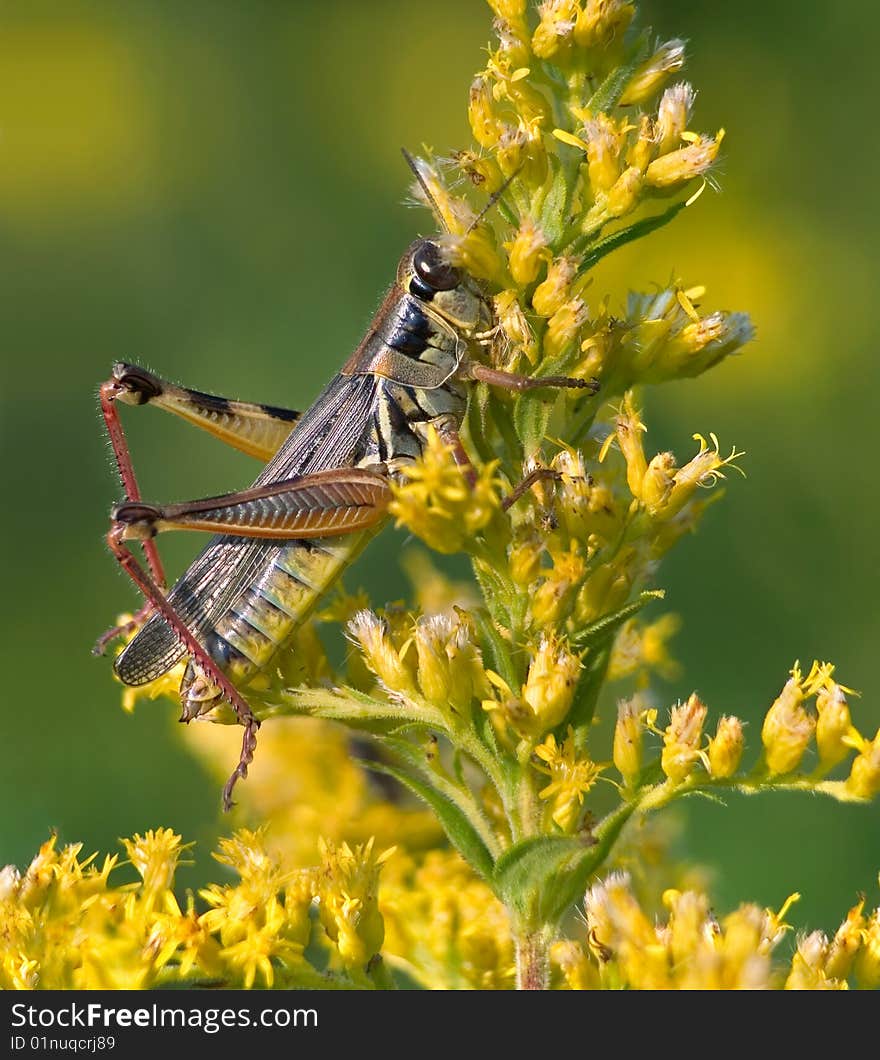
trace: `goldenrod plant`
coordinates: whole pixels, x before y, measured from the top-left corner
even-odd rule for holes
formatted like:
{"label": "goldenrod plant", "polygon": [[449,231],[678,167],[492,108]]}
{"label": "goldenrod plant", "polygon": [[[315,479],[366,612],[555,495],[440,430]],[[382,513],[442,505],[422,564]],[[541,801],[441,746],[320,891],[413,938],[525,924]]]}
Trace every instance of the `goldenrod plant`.
{"label": "goldenrod plant", "polygon": [[[490,0],[496,36],[467,100],[474,145],[445,159],[423,151],[414,194],[434,211],[449,258],[483,283],[496,317],[478,352],[490,367],[538,376],[567,375],[598,382],[599,390],[499,392],[474,383],[463,439],[478,471],[472,484],[438,435],[393,485],[393,519],[434,553],[467,555],[474,583],[454,584],[425,553],[409,554],[413,604],[378,607],[340,590],[298,634],[270,677],[246,693],[265,725],[253,777],[240,791],[239,815],[259,827],[222,842],[217,858],[239,877],[181,899],[172,888],[183,840],[165,828],[123,842],[137,879],[125,883],[115,856],[98,863],[49,840],[23,875],[9,867],[0,878],[2,985],[22,988],[183,984],[384,988],[404,984],[436,988],[839,988],[880,984],[880,912],[855,903],[832,940],[816,932],[787,945],[785,913],[747,904],[717,918],[697,872],[676,862],[649,816],[686,796],[798,790],[855,803],[880,793],[880,739],[863,736],[850,715],[849,696],[830,663],[794,664],[751,739],[738,717],[716,717],[695,693],[672,704],[660,702],[651,679],[681,680],[668,646],[677,620],[661,611],[660,560],[694,529],[744,455],[707,432],[684,457],[652,450],[642,409],[644,388],[699,375],[739,352],[754,334],[748,316],[707,307],[707,291],[691,281],[628,296],[623,307],[592,287],[594,266],[617,248],[662,229],[683,210],[712,210],[710,187],[725,131],[700,131],[694,120],[695,90],[681,78],[686,46],[637,27],[635,4],[621,0]],[[341,672],[332,666],[315,631],[318,625],[343,627],[350,646]],[[179,671],[126,695],[126,701],[177,693]],[[220,727],[202,726],[188,737],[196,752],[214,758]],[[532,485],[509,507],[503,500],[529,475]],[[217,710],[208,720],[233,722],[232,712]]]}

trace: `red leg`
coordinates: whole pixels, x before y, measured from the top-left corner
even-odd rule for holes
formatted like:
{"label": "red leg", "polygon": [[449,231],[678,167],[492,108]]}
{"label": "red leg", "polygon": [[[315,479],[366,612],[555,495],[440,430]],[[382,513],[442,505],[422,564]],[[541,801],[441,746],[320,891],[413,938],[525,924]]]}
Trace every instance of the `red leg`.
{"label": "red leg", "polygon": [[586,389],[592,393],[597,393],[600,384],[594,377],[588,380],[558,375],[539,377],[532,377],[490,368],[478,362],[469,361],[462,365],[461,377],[484,382],[490,385],[521,393],[535,389],[554,388]]}
{"label": "red leg", "polygon": [[[100,389],[101,410],[105,421],[127,500],[137,501],[142,499],[136,478],[127,441],[115,405],[115,400],[118,395],[126,392],[126,388],[115,381],[111,380],[102,385]],[[147,539],[142,545],[154,581],[164,587],[166,583],[165,573],[155,542]]]}
{"label": "red leg", "polygon": [[256,733],[260,725],[247,702],[182,621],[154,581],[124,544],[123,535],[127,528],[125,524],[115,523],[107,536],[107,542],[116,559],[142,592],[150,604],[159,611],[189,649],[191,655],[215,683],[232,706],[244,730],[239,762],[223,789],[223,808],[228,811],[233,804],[231,798],[233,789],[238,779],[246,777],[256,746]]}
{"label": "red leg", "polygon": [[442,442],[451,448],[453,458],[456,464],[461,469],[463,476],[472,489],[477,483],[477,473],[462,443],[456,426],[453,421],[436,423],[437,432]]}
{"label": "red leg", "polygon": [[154,611],[153,603],[147,601],[132,617],[128,622],[113,627],[105,631],[97,640],[92,649],[92,654],[98,656],[104,655],[108,645],[117,638],[131,635],[139,628]]}

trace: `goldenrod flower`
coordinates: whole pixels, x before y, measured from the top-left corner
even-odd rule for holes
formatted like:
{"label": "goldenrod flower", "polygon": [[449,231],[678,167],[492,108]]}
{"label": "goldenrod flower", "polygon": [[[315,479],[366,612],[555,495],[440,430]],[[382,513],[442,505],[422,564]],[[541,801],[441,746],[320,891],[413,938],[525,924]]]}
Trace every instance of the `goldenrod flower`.
{"label": "goldenrod flower", "polygon": [[866,924],[866,919],[863,913],[864,899],[851,908],[837,931],[828,948],[825,970],[828,976],[841,980],[846,979],[851,972],[854,960],[861,946]]}
{"label": "goldenrod flower", "polygon": [[553,734],[549,734],[541,745],[535,748],[535,754],[546,765],[536,767],[552,779],[539,793],[539,798],[551,802],[551,819],[564,832],[572,832],[577,825],[585,795],[592,789],[604,767],[597,764],[585,755],[580,756],[575,753],[573,731],[570,726],[563,744],[558,744]]}
{"label": "goldenrod flower", "polygon": [[184,845],[181,836],[166,828],[149,830],[142,836],[137,834],[131,839],[122,839],[129,860],[143,880],[143,896],[150,908],[169,891],[173,882],[179,858],[190,844]]}
{"label": "goldenrod flower", "polygon": [[650,99],[673,73],[681,69],[685,60],[685,41],[674,39],[662,44],[655,54],[638,67],[624,91],[620,101],[623,106],[643,103]]}
{"label": "goldenrod flower", "polygon": [[623,34],[635,15],[635,5],[627,0],[585,0],[577,16],[574,32],[575,41],[578,46],[587,49],[608,46],[613,40],[622,38]]}
{"label": "goldenrod flower", "polygon": [[722,128],[713,138],[690,134],[690,141],[686,146],[670,152],[653,161],[646,170],[645,179],[647,183],[658,188],[665,188],[686,182],[706,172],[716,159],[725,134]]}
{"label": "goldenrod flower", "polygon": [[404,525],[437,552],[453,553],[467,548],[473,536],[488,526],[501,510],[495,462],[478,470],[476,483],[470,485],[456,462],[452,448],[443,443],[436,431],[430,428],[427,443],[420,459],[402,469],[400,482],[391,484],[393,497],[388,510],[396,518],[398,526]]}
{"label": "goldenrod flower", "polygon": [[543,634],[531,661],[522,691],[522,698],[534,715],[534,733],[539,734],[554,728],[564,720],[571,706],[578,677],[582,665],[580,659],[568,649],[563,641]]}
{"label": "goldenrod flower", "polygon": [[860,743],[860,739],[852,724],[851,716],[844,691],[839,685],[832,683],[827,687],[821,688],[816,699],[817,718],[816,731],[816,741],[820,764],[826,769],[831,769],[849,755]]}
{"label": "goldenrod flower", "polygon": [[322,868],[317,883],[320,919],[328,935],[333,941],[345,966],[357,970],[365,969],[370,959],[380,951],[384,938],[384,922],[378,906],[378,879],[382,865],[394,854],[394,847],[379,854],[375,853],[373,840],[352,849],[345,843],[338,845],[328,841],[321,844]]}
{"label": "goldenrod flower", "polygon": [[762,736],[768,768],[773,773],[784,774],[792,771],[798,766],[812,739],[816,724],[816,719],[803,708],[805,696],[802,676],[796,664],[781,693],[766,714],[762,729]]}
{"label": "goldenrod flower", "polygon": [[413,638],[418,662],[418,680],[421,691],[425,698],[452,719],[453,725],[469,720],[472,701],[475,695],[481,697],[488,694],[488,684],[484,674],[480,652],[471,639],[471,631],[460,616],[455,620],[446,615],[439,614],[417,621]]}
{"label": "goldenrod flower", "polygon": [[846,782],[847,789],[858,798],[869,799],[880,793],[880,728],[872,741],[864,741],[859,754],[854,758],[849,776]]}
{"label": "goldenrod flower", "polygon": [[711,776],[720,779],[728,778],[734,775],[739,766],[744,747],[744,738],[742,722],[734,716],[722,716],[719,720],[715,737],[709,738],[708,753],[709,771]]}
{"label": "goldenrod flower", "polygon": [[553,259],[549,264],[546,277],[536,288],[531,299],[533,309],[541,316],[548,318],[553,316],[569,299],[572,281],[574,280],[579,260],[573,257],[564,255]]}
{"label": "goldenrod flower", "polygon": [[670,722],[663,736],[664,744],[661,756],[661,767],[668,778],[674,782],[681,782],[690,774],[696,761],[701,757],[701,741],[703,727],[707,713],[707,708],[696,694],[691,694],[687,701],[672,708]]}
{"label": "goldenrod flower", "polygon": [[547,250],[548,243],[546,235],[538,224],[530,218],[525,218],[521,224],[512,241],[505,244],[508,254],[510,274],[519,286],[526,286],[535,280],[543,263],[550,255]]}
{"label": "goldenrod flower", "polygon": [[659,104],[655,128],[655,138],[659,155],[665,155],[677,148],[688,125],[695,95],[694,91],[688,83],[679,83],[665,90]]}
{"label": "goldenrod flower", "polygon": [[642,750],[644,727],[640,702],[636,697],[618,702],[618,712],[613,741],[613,763],[620,773],[627,788],[634,787],[642,767]]}
{"label": "goldenrod flower", "polygon": [[404,694],[415,692],[414,675],[412,669],[405,660],[405,651],[398,650],[389,633],[387,620],[381,619],[371,611],[362,609],[348,623],[347,630],[352,640],[358,644],[369,667],[389,691]]}
{"label": "goldenrod flower", "polygon": [[862,934],[862,944],[855,956],[853,970],[856,981],[860,989],[877,989],[880,985],[880,909],[875,909],[867,921]]}

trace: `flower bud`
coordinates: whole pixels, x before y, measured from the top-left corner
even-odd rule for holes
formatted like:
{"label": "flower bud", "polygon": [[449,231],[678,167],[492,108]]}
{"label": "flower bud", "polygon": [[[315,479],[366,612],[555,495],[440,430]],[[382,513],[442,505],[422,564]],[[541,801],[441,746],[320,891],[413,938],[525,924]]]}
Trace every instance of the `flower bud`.
{"label": "flower bud", "polygon": [[542,263],[548,255],[546,236],[539,226],[529,217],[524,217],[513,241],[507,245],[510,271],[515,282],[520,286],[526,286],[536,279]]}
{"label": "flower bud", "polygon": [[318,879],[319,915],[327,934],[334,943],[345,966],[354,969],[364,969],[371,958],[380,951],[384,938],[384,921],[378,907],[378,878],[382,866],[394,852],[392,848],[378,855],[374,853],[372,837],[366,844],[351,848],[345,842],[338,846],[328,840],[319,840],[322,862],[322,868]]}
{"label": "flower bud", "polygon": [[586,0],[578,14],[574,32],[575,43],[582,48],[590,48],[606,46],[614,39],[620,40],[635,15],[635,5],[627,0]]}
{"label": "flower bud", "polygon": [[569,53],[573,42],[573,34],[579,6],[577,0],[544,0],[539,9],[540,21],[532,37],[531,46],[534,53],[539,59],[552,60],[557,64],[563,62]]}
{"label": "flower bud", "polygon": [[691,86],[686,83],[679,83],[665,90],[659,105],[657,120],[655,124],[655,138],[660,155],[666,155],[677,148],[689,122],[695,94]]}
{"label": "flower bud", "polygon": [[714,138],[696,136],[688,145],[657,158],[649,165],[645,174],[645,179],[648,184],[658,188],[667,188],[687,181],[704,173],[716,160],[725,131],[721,128]]}
{"label": "flower bud", "polygon": [[560,307],[549,320],[544,339],[544,353],[547,358],[554,359],[565,353],[577,338],[580,330],[588,319],[588,308],[581,298],[574,298]]}
{"label": "flower bud", "polygon": [[617,124],[606,115],[601,114],[586,123],[583,132],[586,149],[590,184],[595,197],[609,192],[620,177],[620,154],[624,142],[624,138]]}
{"label": "flower bud", "polygon": [[664,733],[664,745],[661,755],[661,768],[669,779],[677,783],[685,779],[690,773],[695,762],[699,758],[703,724],[708,710],[696,694],[692,694],[685,703],[672,708],[670,723]]}
{"label": "flower bud", "polygon": [[543,545],[536,539],[522,542],[511,549],[508,560],[508,565],[511,577],[515,584],[523,588],[529,586],[538,576],[541,570],[541,560],[543,553]]}
{"label": "flower bud", "polygon": [[873,990],[880,987],[880,909],[874,909],[862,934],[862,945],[855,957],[853,968],[856,981],[860,989],[868,989]]}
{"label": "flower bud", "polygon": [[407,694],[415,691],[413,676],[411,671],[394,645],[388,631],[387,623],[371,611],[365,609],[357,612],[347,625],[349,636],[358,644],[369,667],[386,688],[392,691]]}
{"label": "flower bud", "polygon": [[848,911],[847,917],[838,929],[829,947],[826,962],[826,972],[829,976],[839,979],[845,979],[851,972],[854,960],[860,948],[867,920],[863,914],[864,899]]}
{"label": "flower bud", "polygon": [[793,674],[765,716],[762,731],[762,737],[768,769],[775,774],[784,774],[792,771],[798,766],[805,753],[814,733],[816,721],[803,707],[803,692],[796,667]]}
{"label": "flower bud", "polygon": [[846,782],[847,791],[859,798],[871,799],[880,793],[880,729],[872,741],[864,741],[861,751],[854,759],[851,768],[850,774]]}
{"label": "flower bud", "polygon": [[731,777],[737,770],[743,753],[744,741],[742,722],[738,718],[731,716],[723,716],[718,723],[715,737],[709,739],[708,755],[710,775],[714,778],[722,779]]}
{"label": "flower bud", "polygon": [[546,278],[539,284],[532,296],[532,308],[541,316],[550,317],[560,309],[569,298],[571,284],[575,277],[578,261],[575,257],[562,256],[553,259],[548,266]]}
{"label": "flower bud", "polygon": [[674,39],[663,44],[654,55],[638,67],[624,90],[620,100],[622,106],[641,104],[654,95],[671,74],[681,69],[685,60],[685,42],[679,39]]}
{"label": "flower bud", "polygon": [[850,754],[854,746],[855,731],[853,727],[850,712],[843,689],[833,682],[819,691],[816,701],[818,716],[816,728],[816,740],[820,763],[826,769],[831,769]]}
{"label": "flower bud", "polygon": [[487,77],[480,75],[475,78],[470,87],[468,115],[474,139],[483,147],[494,148],[505,125],[497,115],[495,103]]}
{"label": "flower bud", "polygon": [[578,587],[586,571],[586,565],[583,557],[573,546],[571,551],[553,555],[553,567],[545,572],[545,578],[532,595],[531,612],[534,623],[539,627],[558,625],[567,617],[571,610]]}
{"label": "flower bud", "polygon": [[525,683],[522,688],[522,698],[534,714],[534,722],[530,729],[537,735],[553,729],[564,720],[571,706],[582,666],[580,659],[566,648],[564,643],[552,636],[542,635],[537,650],[533,655]]}
{"label": "flower bud", "polygon": [[618,702],[618,715],[613,738],[613,763],[620,773],[627,788],[634,787],[642,767],[642,748],[644,727],[639,701],[636,697]]}

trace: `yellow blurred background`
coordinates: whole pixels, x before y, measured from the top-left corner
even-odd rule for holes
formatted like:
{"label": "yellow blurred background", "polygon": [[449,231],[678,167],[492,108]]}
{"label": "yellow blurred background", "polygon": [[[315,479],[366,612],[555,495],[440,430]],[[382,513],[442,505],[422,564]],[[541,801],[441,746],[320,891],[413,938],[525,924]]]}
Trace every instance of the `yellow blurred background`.
{"label": "yellow blurred background", "polygon": [[[108,663],[88,654],[96,635],[137,598],[102,547],[108,509],[119,493],[96,407],[96,389],[115,359],[135,360],[172,379],[220,394],[302,408],[355,345],[404,247],[431,220],[401,206],[408,179],[398,148],[428,143],[442,153],[466,143],[465,93],[489,36],[489,13],[481,0],[300,0],[288,2],[12,0],[0,9],[0,313],[3,322],[2,401],[4,617],[2,643],[4,767],[0,773],[0,861],[26,862],[51,826],[90,849],[115,849],[116,837],[165,823],[206,846],[220,827],[218,784],[185,751],[167,701],[123,715]],[[742,355],[700,380],[655,391],[648,398],[649,446],[689,454],[695,430],[746,450],[746,481],[735,480],[696,538],[682,543],[657,578],[685,625],[675,647],[686,668],[668,698],[697,689],[713,710],[750,717],[749,744],[758,746],[760,718],[795,659],[830,658],[842,682],[865,692],[855,707],[857,725],[872,734],[880,722],[877,700],[877,390],[880,378],[875,340],[877,143],[871,129],[878,8],[868,4],[807,5],[775,0],[708,5],[656,0],[642,5],[642,19],[663,36],[689,39],[687,76],[699,89],[694,126],[709,132],[727,128],[718,194],[709,191],[671,227],[618,253],[597,271],[591,298],[680,278],[708,286],[708,308],[748,309],[759,337]],[[873,890],[880,867],[880,808],[846,807],[793,795],[688,806],[685,853],[712,866],[719,909],[748,898],[777,908],[792,890],[805,895],[791,917],[799,924],[832,929],[859,890]],[[231,489],[252,479],[252,462],[147,409],[127,416],[145,495],[162,501]],[[402,539],[386,532],[347,580],[381,603],[407,591],[395,559]],[[166,545],[172,570],[179,569],[198,544],[187,538]]]}

